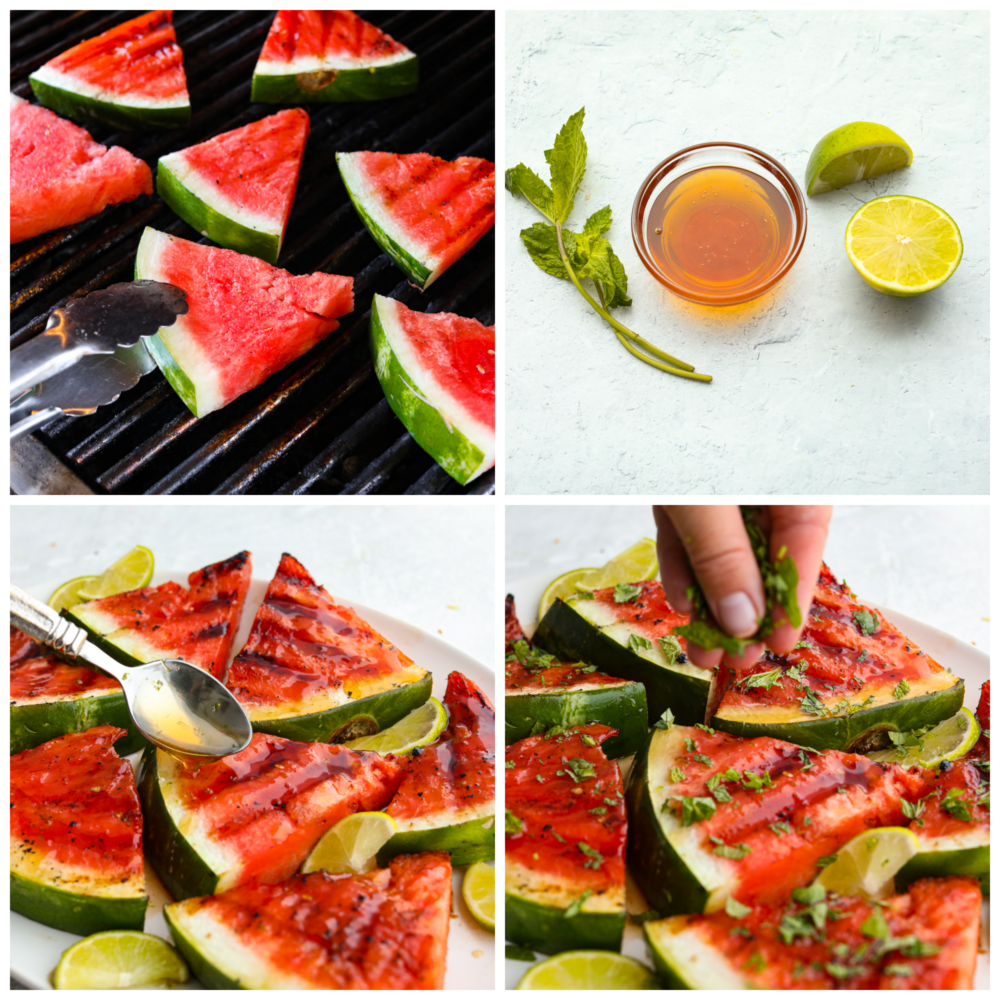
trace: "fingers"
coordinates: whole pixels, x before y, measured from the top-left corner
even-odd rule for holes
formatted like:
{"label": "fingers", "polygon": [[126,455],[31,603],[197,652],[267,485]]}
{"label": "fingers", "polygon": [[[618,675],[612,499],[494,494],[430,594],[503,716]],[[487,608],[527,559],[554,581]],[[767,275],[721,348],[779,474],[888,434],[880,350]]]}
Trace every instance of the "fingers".
{"label": "fingers", "polygon": [[683,614],[691,614],[693,606],[686,593],[688,587],[693,584],[694,578],[690,571],[686,551],[664,506],[653,506],[653,512],[657,530],[657,554],[659,565],[661,582],[668,601],[674,609]]}
{"label": "fingers", "polygon": [[789,624],[777,624],[787,620],[782,609],[775,607],[773,615],[777,627],[766,643],[776,653],[788,653],[793,649],[807,620],[821,564],[832,507],[825,505],[771,505],[769,509],[771,521],[770,555],[773,561],[783,546],[789,556],[794,559],[798,572],[797,600],[802,616],[802,626],[794,627]]}

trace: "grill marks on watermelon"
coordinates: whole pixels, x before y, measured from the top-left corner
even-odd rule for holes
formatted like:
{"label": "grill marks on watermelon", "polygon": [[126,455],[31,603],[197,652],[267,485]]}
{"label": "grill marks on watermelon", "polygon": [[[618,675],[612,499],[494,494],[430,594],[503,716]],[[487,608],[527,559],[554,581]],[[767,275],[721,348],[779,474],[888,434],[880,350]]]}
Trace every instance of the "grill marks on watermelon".
{"label": "grill marks on watermelon", "polygon": [[101,691],[118,691],[122,688],[117,680],[88,667],[72,665],[60,660],[17,629],[11,627],[11,652],[10,695],[12,706],[32,702],[54,700]]}
{"label": "grill marks on watermelon", "polygon": [[106,724],[82,732],[67,734],[11,757],[11,870],[25,877],[64,891],[96,895],[107,894],[119,896],[143,894],[142,817],[132,767],[112,750],[113,742],[126,735],[126,731]]}
{"label": "grill marks on watermelon", "polygon": [[624,908],[626,817],[620,770],[600,751],[600,745],[617,731],[595,722],[556,735],[530,737],[506,747],[506,761],[515,765],[505,770],[506,809],[516,817],[514,832],[507,831],[505,849],[509,885],[518,881],[518,872],[531,874],[534,901],[563,909],[588,889],[593,893],[583,910],[596,909],[604,897]]}
{"label": "grill marks on watermelon", "polygon": [[[397,857],[386,868],[355,876],[331,875],[323,871],[291,878],[274,886],[250,884],[214,896],[190,899],[167,907],[166,914],[176,942],[200,976],[219,989],[226,983],[252,989],[443,989],[451,902],[451,866],[447,853],[426,853]],[[213,967],[209,976],[198,966],[204,962]]]}
{"label": "grill marks on watermelon", "polygon": [[108,148],[94,141],[88,132],[48,110],[11,95],[11,163],[10,242],[15,243],[60,227],[75,224],[97,215],[110,205],[134,200],[143,194],[152,194],[152,177],[148,166],[121,147]]}

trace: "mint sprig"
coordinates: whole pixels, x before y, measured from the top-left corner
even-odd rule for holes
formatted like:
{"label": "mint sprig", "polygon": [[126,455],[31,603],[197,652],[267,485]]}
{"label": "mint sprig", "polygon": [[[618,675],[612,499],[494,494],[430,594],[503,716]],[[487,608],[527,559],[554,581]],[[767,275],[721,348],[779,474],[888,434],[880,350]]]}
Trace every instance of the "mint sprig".
{"label": "mint sprig", "polygon": [[[657,347],[626,327],[611,315],[610,310],[622,306],[630,306],[625,270],[605,236],[612,223],[611,207],[607,206],[592,214],[586,221],[582,233],[563,228],[574,207],[575,197],[586,169],[587,147],[582,131],[585,109],[581,109],[567,120],[557,135],[552,148],[544,154],[550,170],[550,186],[522,162],[505,172],[505,188],[514,195],[521,195],[547,219],[549,224],[539,222],[521,231],[522,241],[535,264],[548,274],[572,282],[587,302],[613,329],[617,338],[628,351],[649,365],[678,376],[709,382],[712,376],[694,372],[694,367]],[[584,288],[580,280],[591,280],[597,292],[599,304]]]}

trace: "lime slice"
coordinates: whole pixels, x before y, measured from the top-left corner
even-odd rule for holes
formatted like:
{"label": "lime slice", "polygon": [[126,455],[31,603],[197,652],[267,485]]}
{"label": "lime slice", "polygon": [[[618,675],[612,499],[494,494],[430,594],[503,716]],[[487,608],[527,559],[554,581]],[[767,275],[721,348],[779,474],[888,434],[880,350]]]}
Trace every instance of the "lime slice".
{"label": "lime slice", "polygon": [[49,607],[58,612],[79,603],[84,599],[80,594],[81,589],[93,585],[99,578],[95,576],[81,576],[68,581],[57,588],[48,599],[47,603]]}
{"label": "lime slice", "polygon": [[154,566],[153,553],[145,547],[136,546],[124,556],[107,569],[91,583],[81,587],[79,591],[80,600],[93,600],[148,586],[152,578]]}
{"label": "lime slice", "polygon": [[867,284],[883,293],[896,296],[914,296],[938,287],[950,278],[960,263],[963,252],[963,242],[957,225],[946,212],[924,199],[900,195],[889,195],[869,201],[857,210],[847,225],[845,244],[849,258]]}
{"label": "lime slice", "polygon": [[652,539],[645,538],[611,559],[600,569],[581,569],[570,571],[552,581],[545,590],[540,603],[538,615],[539,622],[557,598],[565,598],[577,592],[589,591],[614,586],[621,583],[631,583],[654,578],[658,571],[656,544]]}
{"label": "lime slice", "polygon": [[495,932],[495,868],[481,861],[471,865],[466,872],[462,885],[462,894],[466,905],[477,922],[485,929],[491,932]]}
{"label": "lime slice", "polygon": [[653,971],[634,959],[613,952],[592,950],[561,953],[530,968],[518,984],[517,990],[568,990],[659,989],[659,984]]}
{"label": "lime slice", "polygon": [[344,818],[326,832],[313,849],[303,864],[301,871],[304,875],[322,869],[333,874],[361,874],[375,869],[377,853],[396,832],[396,824],[393,818],[382,812],[359,812]]}
{"label": "lime slice", "polygon": [[894,763],[907,768],[917,766],[932,768],[939,766],[942,762],[955,760],[966,755],[977,742],[981,734],[980,726],[973,712],[964,707],[956,715],[940,723],[922,737],[923,749],[918,746],[880,750],[868,754],[869,759],[881,763]]}
{"label": "lime slice", "polygon": [[447,725],[448,719],[447,712],[439,701],[433,697],[389,728],[372,735],[346,742],[344,745],[352,749],[377,752],[381,754],[408,754],[416,747],[427,745],[438,738]]}
{"label": "lime slice", "polygon": [[54,973],[53,983],[56,989],[73,989],[86,990],[154,987],[186,982],[189,977],[187,966],[176,950],[164,940],[154,935],[132,930],[112,930],[94,934],[75,944],[64,952]]}
{"label": "lime slice", "polygon": [[816,881],[830,891],[849,896],[861,896],[871,899],[882,899],[892,893],[895,874],[919,851],[919,841],[914,833],[902,827],[883,827],[869,830],[858,835],[838,850],[834,861],[822,870]]}
{"label": "lime slice", "polygon": [[898,134],[883,125],[867,122],[854,122],[832,131],[819,140],[811,153],[806,170],[806,189],[808,195],[816,195],[911,165],[913,157],[912,150]]}

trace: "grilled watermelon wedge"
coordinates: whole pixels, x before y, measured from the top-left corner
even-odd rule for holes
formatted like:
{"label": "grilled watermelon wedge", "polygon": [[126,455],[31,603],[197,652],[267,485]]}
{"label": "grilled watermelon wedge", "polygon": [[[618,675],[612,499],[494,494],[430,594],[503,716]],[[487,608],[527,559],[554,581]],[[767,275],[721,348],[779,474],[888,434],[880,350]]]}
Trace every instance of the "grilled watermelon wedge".
{"label": "grilled watermelon wedge", "polygon": [[419,70],[418,58],[404,46],[376,27],[349,11],[278,11],[264,45],[253,75],[251,100],[272,103],[288,103],[373,100],[402,96],[417,89]]}
{"label": "grilled watermelon wedge", "polygon": [[645,687],[650,725],[669,708],[678,722],[689,725],[704,723],[714,671],[698,668],[687,659],[686,640],[672,635],[672,628],[690,621],[670,606],[658,581],[642,581],[635,584],[628,599],[620,600],[624,592],[619,588],[607,588],[578,594],[555,602],[546,612],[533,637],[534,644],[567,661],[584,661],[613,676],[637,682]]}
{"label": "grilled watermelon wedge", "polygon": [[274,885],[252,883],[211,896],[189,899],[166,906],[164,913],[175,943],[202,984],[212,989],[443,989],[451,904],[451,866],[446,853],[399,856],[386,868],[359,875],[331,875],[323,871],[291,878]]}
{"label": "grilled watermelon wedge", "polygon": [[36,70],[29,78],[35,95],[41,103],[61,114],[83,123],[98,122],[126,129],[145,129],[184,127],[190,122],[191,112],[181,49],[177,42],[170,11],[154,11],[123,23],[72,47]]}
{"label": "grilled watermelon wedge", "polygon": [[646,750],[635,758],[626,795],[629,812],[629,863],[651,906],[662,914],[715,912],[730,895],[743,903],[779,904],[817,876],[819,859],[836,854],[837,848],[869,827],[908,825],[900,799],[915,801],[933,789],[934,772],[873,763],[863,756],[832,751],[813,751],[765,737],[743,739],[718,731],[677,726],[653,730]]}
{"label": "grilled watermelon wedge", "polygon": [[429,314],[411,310],[396,300],[375,294],[371,310],[371,345],[376,373],[391,407],[417,442],[458,482],[464,485],[495,465],[495,326],[487,327],[475,320],[448,313]]}
{"label": "grilled watermelon wedge", "polygon": [[175,899],[214,893],[255,881],[272,885],[294,874],[325,830],[355,811],[379,811],[388,803],[402,779],[403,770],[397,758],[316,743],[300,743],[256,732],[248,748],[215,761],[176,757],[150,746],[142,757],[139,788],[146,822],[145,848],[151,863]]}
{"label": "grilled watermelon wedge", "polygon": [[389,727],[429,699],[433,677],[383,637],[350,608],[338,605],[295,558],[285,553],[254,620],[249,640],[231,665],[227,685],[247,711],[254,729],[299,740],[345,742]]}
{"label": "grilled watermelon wedge", "polygon": [[875,610],[860,605],[848,587],[838,581],[824,564],[802,637],[794,652],[782,657],[769,652],[756,664],[736,671],[726,670],[719,675],[719,699],[709,721],[711,726],[742,736],[768,736],[819,749],[830,748],[865,752],[890,746],[888,734],[934,725],[958,713],[964,698],[964,683],[927,655]]}
{"label": "grilled watermelon wedge", "polygon": [[755,906],[739,918],[719,912],[708,915],[675,916],[645,923],[643,929],[653,960],[668,989],[729,989],[972,990],[980,929],[980,891],[973,879],[959,877],[916,881],[907,894],[892,896],[880,907],[858,898],[834,896],[773,907]]}
{"label": "grilled watermelon wedge", "polygon": [[76,605],[66,611],[66,616],[89,632],[93,641],[122,662],[139,664],[162,658],[180,658],[199,666],[220,680],[224,678],[229,655],[238,629],[251,574],[250,552],[244,551],[228,559],[193,572],[188,579],[189,591],[172,581],[155,588],[143,588]]}
{"label": "grilled watermelon wedge", "polygon": [[111,748],[126,732],[108,724],[88,730],[65,735],[10,757],[11,807],[11,909],[41,923],[84,936],[110,929],[143,929],[147,904],[142,849],[143,820],[131,765]]}
{"label": "grilled watermelon wedge", "polygon": [[10,738],[12,755],[34,747],[60,736],[107,724],[128,732],[117,741],[116,752],[122,756],[144,747],[147,742],[134,726],[125,703],[124,694],[118,681],[89,667],[70,664],[58,659],[23,633],[11,626],[10,713]]}
{"label": "grilled watermelon wedge", "polygon": [[495,212],[495,164],[469,156],[450,162],[425,153],[405,154],[367,151],[335,154],[345,187],[358,213],[374,239],[416,287],[425,290],[493,227]]}
{"label": "grilled watermelon wedge", "polygon": [[108,206],[134,200],[143,194],[152,194],[152,177],[148,166],[121,147],[108,148],[94,141],[87,131],[49,111],[10,94],[11,149],[10,166],[10,243],[16,243],[60,227],[78,223],[97,215]]}
{"label": "grilled watermelon wedge", "polygon": [[509,744],[556,726],[568,728],[589,722],[599,722],[616,729],[618,734],[602,742],[601,749],[609,759],[630,756],[639,750],[647,738],[647,709],[645,688],[641,683],[625,680],[600,673],[595,666],[581,662],[569,664],[556,662],[556,658],[530,645],[517,620],[513,596],[507,595],[505,609],[505,630],[508,637],[505,671],[505,742]]}
{"label": "grilled watermelon wedge", "polygon": [[174,284],[186,292],[190,311],[169,327],[162,327],[156,336],[144,339],[148,350],[182,401],[198,418],[223,407],[302,355],[339,326],[337,319],[353,309],[353,278],[320,273],[296,277],[257,258],[180,239],[147,227],[137,249],[135,277]]}
{"label": "grilled watermelon wedge", "polygon": [[165,202],[194,229],[224,247],[276,264],[294,199],[310,125],[307,113],[296,107],[216,136],[207,141],[159,158],[156,189]]}
{"label": "grilled watermelon wedge", "polygon": [[606,759],[599,745],[614,734],[614,729],[595,723],[549,734],[530,737],[506,748],[505,896],[506,934],[509,940],[547,954],[576,949],[620,950],[625,921],[625,863],[626,819],[619,766]]}
{"label": "grilled watermelon wedge", "polygon": [[495,852],[495,713],[489,699],[473,682],[457,671],[449,675],[444,702],[449,714],[449,724],[436,744],[415,749],[406,769],[402,783],[385,811],[396,821],[397,831],[378,853],[378,863],[383,865],[398,854],[435,850],[448,851],[455,866],[494,859]]}

